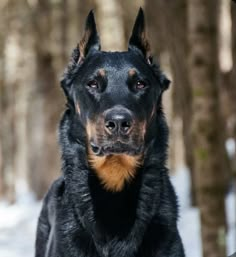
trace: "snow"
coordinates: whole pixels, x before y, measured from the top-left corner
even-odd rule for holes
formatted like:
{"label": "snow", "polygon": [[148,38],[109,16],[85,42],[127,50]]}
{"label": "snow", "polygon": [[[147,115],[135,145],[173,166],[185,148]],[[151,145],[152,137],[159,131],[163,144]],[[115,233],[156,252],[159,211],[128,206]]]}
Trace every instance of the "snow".
{"label": "snow", "polygon": [[185,252],[187,257],[202,257],[201,252],[202,247],[200,235],[201,231],[200,223],[199,218],[199,212],[197,208],[190,208],[190,176],[188,171],[185,167],[177,170],[171,178],[172,184],[174,185],[179,201],[179,210],[180,212],[178,225],[181,237],[183,241]]}
{"label": "snow", "polygon": [[[18,198],[16,203],[12,206],[5,202],[0,202],[0,257],[34,257],[34,246],[37,220],[41,206],[41,202],[37,202],[31,194],[25,194]],[[177,170],[174,176],[170,177],[179,198],[180,210],[180,216],[178,225],[185,249],[186,253],[186,257],[202,257],[201,250],[199,212],[197,208],[190,207],[190,179],[188,169],[182,168]],[[230,255],[236,252],[236,202],[235,195],[231,191],[226,198],[226,205],[228,226],[227,241],[227,253]]]}
{"label": "snow", "polygon": [[[190,206],[190,178],[189,171],[185,168],[179,168],[171,178],[172,183],[174,186],[179,199],[180,209],[180,216],[178,225],[183,242],[186,254],[186,257],[202,257],[202,247],[200,233],[201,235],[201,228],[199,216],[199,210]],[[228,229],[226,238],[227,242],[227,252],[228,256],[236,252],[236,198],[235,200],[236,193],[231,190],[226,197],[225,202],[227,221]]]}
{"label": "snow", "polygon": [[228,244],[227,245],[228,255],[230,255],[236,252],[236,198],[235,200],[236,191],[235,194],[232,193],[228,195],[228,196],[226,199],[226,208],[227,212],[226,212],[228,224],[228,228],[227,239]]}
{"label": "snow", "polygon": [[228,138],[225,143],[225,147],[227,151],[229,157],[232,158],[235,156],[236,150],[236,143],[234,139],[232,138]]}
{"label": "snow", "polygon": [[0,202],[0,257],[34,257],[34,248],[35,234],[37,222],[37,218],[41,207],[41,202],[36,202],[33,198],[27,196],[23,200],[19,199],[16,204],[10,205],[5,202]]}

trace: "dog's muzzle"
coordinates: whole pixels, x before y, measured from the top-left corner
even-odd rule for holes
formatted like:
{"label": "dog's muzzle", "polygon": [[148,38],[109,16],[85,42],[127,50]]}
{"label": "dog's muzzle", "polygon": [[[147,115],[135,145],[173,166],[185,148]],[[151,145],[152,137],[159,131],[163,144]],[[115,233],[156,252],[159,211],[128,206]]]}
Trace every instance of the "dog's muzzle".
{"label": "dog's muzzle", "polygon": [[92,151],[95,155],[100,156],[116,154],[126,154],[135,156],[139,154],[142,150],[142,144],[140,144],[139,139],[135,140],[134,138],[138,131],[135,131],[138,127],[134,119],[133,113],[128,109],[122,106],[118,105],[104,111],[102,115],[102,122],[100,122],[100,134],[98,133],[96,137],[92,137],[90,141],[90,146]]}

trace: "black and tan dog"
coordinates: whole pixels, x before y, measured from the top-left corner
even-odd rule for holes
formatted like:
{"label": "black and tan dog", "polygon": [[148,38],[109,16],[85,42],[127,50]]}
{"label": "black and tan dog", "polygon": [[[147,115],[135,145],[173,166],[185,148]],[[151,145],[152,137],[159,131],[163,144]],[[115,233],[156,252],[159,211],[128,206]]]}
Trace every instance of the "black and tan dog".
{"label": "black and tan dog", "polygon": [[100,51],[100,44],[92,11],[88,16],[84,35],[77,48],[73,52],[71,60],[62,80],[62,86],[67,98],[67,107],[60,124],[60,140],[62,151],[62,167],[63,175],[51,187],[45,198],[38,224],[36,246],[36,257],[184,257],[184,253],[177,227],[177,205],[176,196],[169,179],[166,163],[168,131],[161,105],[162,94],[168,87],[169,81],[161,72],[158,66],[152,63],[149,51],[149,44],[145,37],[143,11],[140,9],[130,38],[128,52],[106,52]]}

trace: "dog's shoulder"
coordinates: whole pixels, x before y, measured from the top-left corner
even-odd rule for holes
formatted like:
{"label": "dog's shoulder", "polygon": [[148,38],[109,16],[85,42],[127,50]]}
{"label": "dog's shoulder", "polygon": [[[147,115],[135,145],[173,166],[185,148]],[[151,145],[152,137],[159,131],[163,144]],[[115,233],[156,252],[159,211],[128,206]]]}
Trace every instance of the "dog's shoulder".
{"label": "dog's shoulder", "polygon": [[48,219],[50,223],[55,215],[55,214],[57,207],[59,201],[60,203],[62,199],[64,194],[64,179],[63,177],[59,177],[58,179],[54,181],[44,198],[43,202],[43,206],[41,215],[43,216],[47,216]]}
{"label": "dog's shoulder", "polygon": [[54,181],[48,191],[45,197],[44,201],[49,202],[51,200],[57,200],[57,199],[62,197],[64,193],[64,178],[62,177],[60,177]]}

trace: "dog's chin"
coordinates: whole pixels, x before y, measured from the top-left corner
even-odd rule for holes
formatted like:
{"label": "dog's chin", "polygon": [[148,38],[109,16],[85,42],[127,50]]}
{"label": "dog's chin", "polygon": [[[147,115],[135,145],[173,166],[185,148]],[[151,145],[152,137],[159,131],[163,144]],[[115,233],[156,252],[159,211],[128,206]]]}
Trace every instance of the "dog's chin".
{"label": "dog's chin", "polygon": [[138,146],[134,146],[117,141],[117,142],[112,143],[103,145],[100,145],[96,144],[93,142],[90,143],[91,149],[94,155],[99,156],[117,155],[121,155],[123,154],[132,156],[136,156],[141,154],[143,150],[143,146],[142,145]]}

